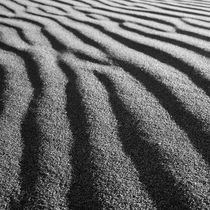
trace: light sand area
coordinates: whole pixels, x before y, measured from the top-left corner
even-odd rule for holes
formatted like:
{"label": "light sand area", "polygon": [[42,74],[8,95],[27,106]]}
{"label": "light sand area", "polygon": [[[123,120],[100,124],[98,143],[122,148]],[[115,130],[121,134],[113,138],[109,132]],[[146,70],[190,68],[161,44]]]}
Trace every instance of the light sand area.
{"label": "light sand area", "polygon": [[204,0],[42,0],[0,0],[0,210],[81,210],[85,209],[96,210],[206,210],[210,209],[210,1]]}

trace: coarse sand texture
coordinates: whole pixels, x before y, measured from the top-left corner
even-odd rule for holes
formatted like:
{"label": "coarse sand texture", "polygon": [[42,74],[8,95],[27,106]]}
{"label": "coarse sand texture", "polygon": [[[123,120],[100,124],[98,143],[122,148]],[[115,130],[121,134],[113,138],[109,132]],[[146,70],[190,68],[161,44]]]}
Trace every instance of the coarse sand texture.
{"label": "coarse sand texture", "polygon": [[54,0],[0,0],[0,210],[210,210],[210,0]]}

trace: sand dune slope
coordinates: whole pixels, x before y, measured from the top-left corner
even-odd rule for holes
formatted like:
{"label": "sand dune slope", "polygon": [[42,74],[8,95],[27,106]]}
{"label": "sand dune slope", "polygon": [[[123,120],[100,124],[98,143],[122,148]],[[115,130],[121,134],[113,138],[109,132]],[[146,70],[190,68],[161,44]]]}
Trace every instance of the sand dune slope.
{"label": "sand dune slope", "polygon": [[210,210],[210,2],[206,0],[199,1],[195,0],[25,0],[0,0],[0,209],[22,210],[112,209],[185,210]]}

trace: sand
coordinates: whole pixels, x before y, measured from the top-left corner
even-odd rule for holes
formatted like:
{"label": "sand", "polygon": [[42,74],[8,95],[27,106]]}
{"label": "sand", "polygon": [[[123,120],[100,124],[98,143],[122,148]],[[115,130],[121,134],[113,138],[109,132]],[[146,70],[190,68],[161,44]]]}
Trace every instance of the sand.
{"label": "sand", "polygon": [[0,209],[21,210],[113,209],[120,210],[130,209],[153,210],[210,210],[210,2],[206,0],[79,0],[0,0]]}

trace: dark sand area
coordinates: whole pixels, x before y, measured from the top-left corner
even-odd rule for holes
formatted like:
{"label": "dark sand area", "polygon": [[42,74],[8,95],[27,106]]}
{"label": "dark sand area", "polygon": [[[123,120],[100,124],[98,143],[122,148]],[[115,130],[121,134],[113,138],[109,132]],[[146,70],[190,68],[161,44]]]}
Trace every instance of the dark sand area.
{"label": "dark sand area", "polygon": [[210,210],[210,1],[204,0],[49,0],[0,0],[0,210],[78,210],[82,209],[99,210],[103,209],[128,210]]}

